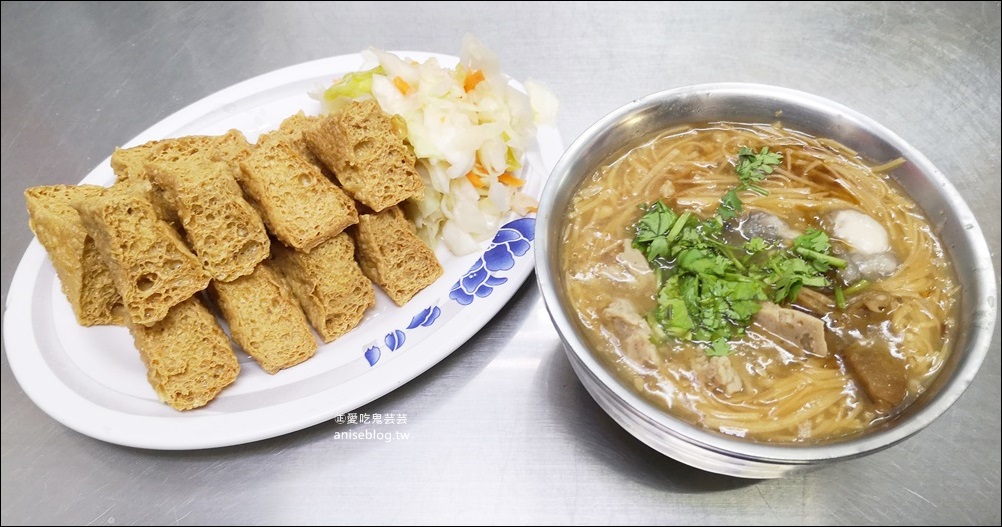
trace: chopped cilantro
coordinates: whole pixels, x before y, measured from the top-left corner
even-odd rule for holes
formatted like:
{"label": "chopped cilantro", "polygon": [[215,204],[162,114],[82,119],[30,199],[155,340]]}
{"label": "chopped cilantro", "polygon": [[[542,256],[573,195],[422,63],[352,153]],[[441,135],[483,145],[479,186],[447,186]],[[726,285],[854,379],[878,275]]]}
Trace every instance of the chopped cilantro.
{"label": "chopped cilantro", "polygon": [[808,259],[817,271],[822,272],[827,272],[831,267],[840,268],[845,268],[847,264],[845,260],[835,257],[830,254],[830,248],[829,237],[823,231],[813,228],[809,228],[805,233],[797,237],[793,242],[793,250],[807,261]]}
{"label": "chopped cilantro", "polygon": [[844,291],[844,295],[853,295],[866,289],[870,284],[869,280],[862,279],[857,282],[848,286]]}
{"label": "chopped cilantro", "polygon": [[740,147],[738,154],[738,160],[735,169],[741,181],[745,184],[750,186],[762,180],[774,171],[773,166],[782,163],[782,154],[769,151],[768,147],[763,147],[760,152],[756,154],[751,148],[745,147]]}
{"label": "chopped cilantro", "polygon": [[717,212],[722,221],[726,221],[735,217],[743,211],[743,204],[737,194],[738,189],[737,187],[729,190],[722,196]]}
{"label": "chopped cilantro", "polygon": [[846,309],[847,305],[844,293],[842,287],[836,283],[834,291],[834,295],[837,309]]}
{"label": "chopped cilantro", "polygon": [[795,301],[802,287],[830,287],[833,283],[824,275],[833,268],[844,268],[847,262],[831,255],[830,237],[819,229],[809,229],[787,248],[772,245],[757,236],[739,245],[729,243],[723,233],[723,223],[744,211],[738,192],[749,190],[765,195],[766,191],[757,185],[781,162],[782,156],[763,147],[757,154],[749,148],[741,147],[736,168],[741,184],[724,194],[715,216],[702,221],[689,212],[678,214],[662,201],[644,207],[645,213],[637,223],[633,246],[642,251],[654,269],[658,284],[657,307],[646,317],[658,342],[671,338],[702,343],[710,356],[728,355],[731,350],[729,342],[743,335],[765,300],[782,304]]}
{"label": "chopped cilantro", "polygon": [[727,191],[721,198],[717,214],[723,222],[735,217],[743,211],[743,204],[737,192],[749,190],[763,196],[768,195],[768,191],[757,184],[774,171],[773,166],[782,163],[782,154],[775,152],[769,152],[768,147],[763,147],[759,153],[755,153],[751,148],[743,146],[739,149],[735,170],[740,181],[739,185]]}
{"label": "chopped cilantro", "polygon": [[720,340],[724,342],[744,334],[744,329],[767,298],[765,282],[748,277],[749,270],[732,254],[745,249],[727,245],[721,238],[720,223],[714,218],[702,221],[688,213],[676,214],[660,200],[650,207],[638,223],[634,246],[643,252],[657,271],[659,292],[657,296],[658,306],[649,320],[656,329],[655,334],[686,340],[705,342]]}
{"label": "chopped cilantro", "polygon": [[636,226],[636,235],[633,243],[634,247],[640,249],[645,252],[649,261],[666,256],[668,247],[667,237],[679,217],[662,202],[658,202],[646,212]]}
{"label": "chopped cilantro", "polygon": [[721,338],[713,341],[710,346],[706,351],[707,356],[726,356],[730,354],[730,346],[726,339]]}
{"label": "chopped cilantro", "polygon": [[762,237],[753,237],[745,243],[744,247],[746,252],[752,254],[760,252],[765,250],[768,246]]}
{"label": "chopped cilantro", "polygon": [[826,287],[829,283],[827,278],[816,270],[811,264],[794,254],[786,251],[772,254],[766,269],[771,272],[764,277],[765,282],[772,288],[772,301],[782,304],[795,301],[801,288],[805,285],[815,287]]}

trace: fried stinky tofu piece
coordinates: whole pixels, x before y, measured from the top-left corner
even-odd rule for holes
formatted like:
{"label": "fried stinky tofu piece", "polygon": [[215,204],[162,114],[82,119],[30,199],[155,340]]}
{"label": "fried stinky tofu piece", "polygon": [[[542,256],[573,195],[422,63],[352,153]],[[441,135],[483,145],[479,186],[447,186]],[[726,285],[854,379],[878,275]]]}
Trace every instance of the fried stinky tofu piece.
{"label": "fried stinky tofu piece", "polygon": [[220,136],[189,136],[153,141],[134,147],[123,149],[117,147],[111,157],[111,165],[118,182],[130,180],[137,178],[146,179],[147,163],[157,161],[161,162],[193,157],[199,157],[209,160],[223,161],[238,169],[238,161],[250,151],[250,145],[240,131],[233,129]]}
{"label": "fried stinky tofu piece", "polygon": [[140,324],[129,324],[129,328],[141,357],[147,368],[147,379],[161,400],[177,410],[189,410],[203,406],[216,397],[220,391],[236,379],[240,369],[238,361],[229,340],[211,312],[205,307],[197,296],[193,296],[172,307],[165,318],[148,327]]}
{"label": "fried stinky tofu piece", "polygon": [[280,128],[259,136],[257,145],[266,145],[278,142],[283,142],[287,144],[305,160],[323,171],[327,170],[324,164],[311,152],[304,136],[305,131],[313,129],[318,123],[321,117],[308,116],[301,111],[282,121]]}
{"label": "fried stinky tofu piece", "polygon": [[177,214],[184,229],[185,235],[207,272],[217,281],[229,281],[251,273],[259,263],[269,256],[270,241],[263,222],[255,209],[247,202],[228,165],[220,161],[212,161],[195,157],[183,157],[177,159],[152,161],[147,164],[147,173],[156,188],[161,189],[164,199]]}
{"label": "fried stinky tofu piece", "polygon": [[104,325],[120,325],[124,323],[122,300],[108,267],[100,257],[93,238],[88,235],[81,218],[73,204],[89,198],[101,195],[105,188],[93,185],[55,185],[31,187],[24,192],[29,216],[29,226],[46,250],[60,280],[61,288],[71,305],[78,322],[83,326]]}
{"label": "fried stinky tofu piece", "polygon": [[261,263],[252,273],[229,282],[213,281],[210,291],[230,329],[231,336],[265,371],[271,374],[300,363],[313,356],[317,349],[317,344],[306,318],[298,303],[281,277],[268,263]]}
{"label": "fried stinky tofu piece", "polygon": [[245,192],[253,201],[269,229],[282,243],[300,251],[308,252],[321,243],[340,233],[347,227],[358,222],[358,214],[353,202],[346,194],[323,175],[320,170],[297,154],[294,149],[284,142],[275,142],[254,148],[248,156],[240,162],[242,170],[238,180]]}
{"label": "fried stinky tofu piece", "polygon": [[421,198],[424,194],[424,183],[415,168],[416,158],[411,149],[405,144],[403,134],[393,124],[390,117],[381,110],[375,100],[355,102],[323,118],[314,126],[303,131],[303,135],[312,152],[333,172],[344,189],[351,197],[378,213],[409,198]]}
{"label": "fried stinky tofu piece", "polygon": [[281,273],[312,324],[326,344],[352,329],[360,323],[366,310],[375,304],[374,287],[359,268],[354,258],[354,244],[348,233],[341,233],[314,248],[310,253],[299,252],[273,243],[274,265]]}
{"label": "fried stinky tofu piece", "polygon": [[[167,162],[194,158],[210,161],[224,161],[235,171],[239,169],[238,160],[247,154],[251,146],[240,131],[233,129],[220,136],[189,136],[148,142],[142,145],[124,149],[117,147],[111,157],[111,165],[116,177],[116,184],[128,183],[133,184],[150,181],[147,170],[147,164],[151,162]],[[161,218],[176,227],[180,227],[180,222],[174,207],[167,203],[159,190],[149,192],[149,200]]]}
{"label": "fried stinky tofu piece", "polygon": [[385,291],[397,305],[403,306],[417,293],[438,279],[443,273],[443,269],[434,253],[416,234],[413,224],[407,220],[399,207],[392,207],[379,213],[362,215],[357,228],[358,258],[362,271]]}
{"label": "fried stinky tofu piece", "polygon": [[125,187],[114,186],[76,205],[86,230],[92,238],[117,287],[129,318],[133,324],[151,325],[166,317],[170,308],[187,299],[208,285],[209,276],[205,274],[199,261],[172,227],[157,217],[151,204],[140,195]]}

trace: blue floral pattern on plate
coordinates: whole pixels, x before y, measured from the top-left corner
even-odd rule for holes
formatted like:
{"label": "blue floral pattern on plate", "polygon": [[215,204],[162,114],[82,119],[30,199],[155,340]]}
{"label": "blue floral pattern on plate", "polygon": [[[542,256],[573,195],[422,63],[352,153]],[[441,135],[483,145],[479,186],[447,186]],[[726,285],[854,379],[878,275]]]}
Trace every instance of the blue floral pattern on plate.
{"label": "blue floral pattern on plate", "polygon": [[410,323],[407,327],[407,329],[414,329],[420,326],[429,327],[436,321],[441,314],[441,309],[437,306],[431,306],[423,310],[413,317]]}
{"label": "blue floral pattern on plate", "polygon": [[404,343],[406,339],[405,333],[399,329],[387,334],[384,340],[387,347],[392,351],[399,349]]}
{"label": "blue floral pattern on plate", "polygon": [[[448,297],[462,306],[470,305],[475,299],[489,296],[495,288],[506,283],[509,279],[499,274],[515,268],[516,259],[525,255],[531,250],[531,243],[534,239],[535,218],[520,218],[503,225],[498,231],[486,251],[476,260],[467,273],[458,280],[451,289]],[[415,331],[422,327],[430,327],[436,323],[442,314],[442,308],[436,304],[425,308],[413,316],[405,330]],[[392,352],[399,350],[406,343],[407,335],[404,330],[398,329],[386,334],[382,342]],[[375,366],[382,356],[381,349],[378,344],[372,343],[364,352],[364,357],[370,366]],[[447,319],[457,314],[451,311]]]}
{"label": "blue floral pattern on plate", "polygon": [[450,291],[449,297],[462,305],[470,305],[476,297],[484,298],[490,295],[494,288],[507,282],[507,278],[498,276],[498,272],[510,270],[514,267],[516,258],[525,255],[531,248],[531,242],[534,238],[535,218],[520,218],[501,227],[482,257],[477,260],[466,274],[455,283]]}
{"label": "blue floral pattern on plate", "polygon": [[370,365],[370,366],[374,366],[381,356],[381,352],[379,346],[371,346],[364,352],[364,356]]}

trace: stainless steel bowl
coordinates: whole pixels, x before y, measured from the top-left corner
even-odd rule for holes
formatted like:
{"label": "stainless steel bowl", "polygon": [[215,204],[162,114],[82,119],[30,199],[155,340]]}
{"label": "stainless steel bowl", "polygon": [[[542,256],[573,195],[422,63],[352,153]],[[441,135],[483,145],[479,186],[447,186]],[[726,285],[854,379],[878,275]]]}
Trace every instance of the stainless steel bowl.
{"label": "stainless steel bowl", "polygon": [[[798,91],[764,85],[725,83],[689,86],[661,92],[634,101],[609,114],[587,129],[568,149],[554,169],[543,191],[537,218],[535,251],[538,283],[550,316],[564,343],[567,356],[584,386],[601,407],[630,433],[653,448],[677,460],[708,471],[748,478],[772,478],[872,453],[898,443],[921,430],[950,407],[973,380],[987,352],[996,319],[996,289],[990,254],[984,237],[969,208],[946,177],[927,158],[888,129],[853,110],[829,100]],[[946,365],[927,391],[898,416],[852,439],[815,445],[776,445],[753,442],[714,433],[676,418],[645,401],[604,366],[585,341],[565,293],[565,276],[560,272],[561,236],[570,199],[580,183],[611,155],[638,144],[662,130],[680,124],[719,121],[771,123],[779,117],[786,127],[818,136],[834,139],[876,161],[904,157],[908,162],[893,174],[924,211],[938,230],[952,260],[962,288],[958,338]]]}

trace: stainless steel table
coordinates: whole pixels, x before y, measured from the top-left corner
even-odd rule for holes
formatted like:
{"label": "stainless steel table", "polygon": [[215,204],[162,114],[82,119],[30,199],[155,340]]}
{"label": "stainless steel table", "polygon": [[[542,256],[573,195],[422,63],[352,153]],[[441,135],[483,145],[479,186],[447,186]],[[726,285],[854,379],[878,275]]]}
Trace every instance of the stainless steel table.
{"label": "stainless steel table", "polygon": [[[183,106],[231,84],[280,67],[375,46],[456,54],[464,31],[474,32],[500,55],[504,69],[516,78],[535,77],[552,87],[561,100],[559,127],[567,143],[603,114],[641,95],[681,85],[721,80],[769,83],[812,92],[855,108],[891,128],[928,155],[968,199],[989,239],[999,276],[1000,196],[1000,3],[978,3],[546,4],[303,3],[117,4],[2,3],[2,282],[4,302],[14,269],[31,238],[21,191],[32,185],[77,182],[115,147]],[[931,427],[888,451],[789,479],[751,482],[700,472],[661,456],[628,435],[599,409],[574,377],[531,277],[505,309],[476,336],[429,372],[359,411],[407,413],[407,441],[388,442],[334,440],[333,433],[346,428],[332,422],[254,444],[196,452],[156,452],[113,446],[70,431],[41,412],[14,381],[4,350],[2,361],[2,524],[176,524],[453,523],[591,523],[1000,524],[1000,349],[998,332],[982,370],[962,399]]]}

